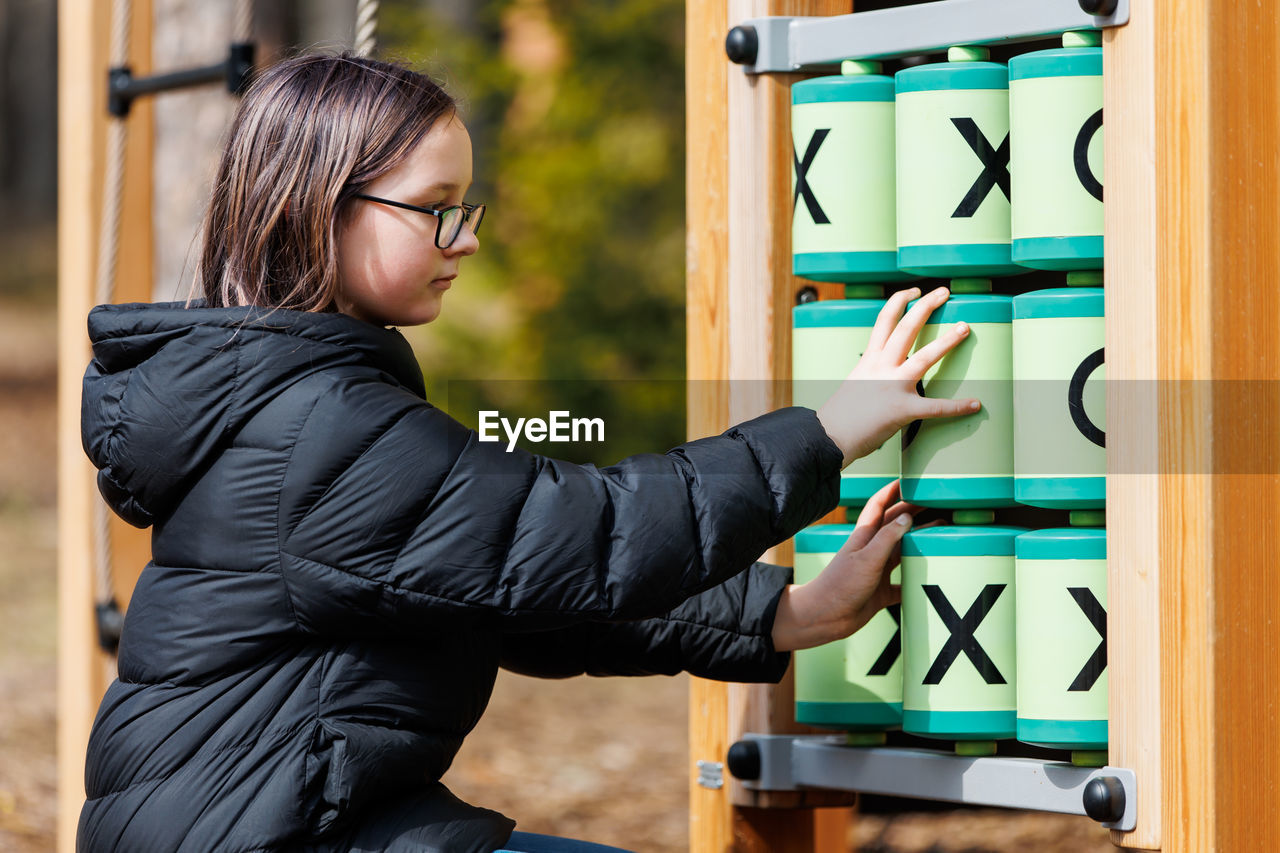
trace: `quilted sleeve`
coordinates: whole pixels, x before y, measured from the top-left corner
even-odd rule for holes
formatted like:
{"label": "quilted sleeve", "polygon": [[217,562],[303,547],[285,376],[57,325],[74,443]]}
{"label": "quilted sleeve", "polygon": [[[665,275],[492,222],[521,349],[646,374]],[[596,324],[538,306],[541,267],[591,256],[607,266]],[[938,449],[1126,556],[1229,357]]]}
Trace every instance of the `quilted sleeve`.
{"label": "quilted sleeve", "polygon": [[686,443],[667,452],[635,455],[606,468],[569,463],[489,442],[419,398],[376,381],[338,383],[319,398],[298,437],[281,492],[279,517],[282,567],[299,622],[318,632],[343,624],[355,631],[378,625],[441,627],[441,620],[492,618],[499,628],[521,630],[562,627],[584,620],[630,620],[654,617],[746,570],[766,549],[786,539],[837,505],[841,454],[810,408],[785,408],[738,425],[722,435]]}
{"label": "quilted sleeve", "polygon": [[771,632],[780,596],[793,577],[791,569],[758,562],[747,571],[689,599],[661,617],[623,622],[585,622],[556,630],[503,634],[501,666],[516,672],[537,677],[673,675],[683,671],[701,677],[724,681],[777,683],[785,673],[791,654],[773,650]]}

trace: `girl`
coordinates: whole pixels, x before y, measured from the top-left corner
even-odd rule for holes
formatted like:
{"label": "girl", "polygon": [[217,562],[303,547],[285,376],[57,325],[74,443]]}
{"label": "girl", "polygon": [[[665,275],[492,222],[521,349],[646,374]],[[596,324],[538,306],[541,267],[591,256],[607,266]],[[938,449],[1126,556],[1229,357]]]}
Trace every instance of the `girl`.
{"label": "girl", "polygon": [[967,333],[959,327],[910,356],[916,336],[946,290],[927,294],[902,316],[914,289],[890,298],[860,364],[823,409],[785,408],[661,454],[640,454],[601,470],[488,444],[425,400],[422,375],[407,341],[392,328],[435,320],[465,258],[475,252],[485,207],[463,202],[472,177],[470,140],[450,98],[427,77],[367,58],[310,56],[285,61],[262,74],[240,105],[217,175],[197,275],[203,303],[100,305],[88,318],[94,356],[83,385],[83,437],[104,497],[127,522],[153,528],[152,556],[133,593],[119,650],[119,676],[104,697],[91,737],[78,845],[81,851],[482,850],[524,845],[507,817],[459,801],[438,782],[488,701],[498,666],[540,676],[677,673],[736,681],[777,681],[795,650],[847,636],[896,596],[886,577],[913,511],[890,486],[871,501],[848,543],[817,581],[795,587],[787,569],[754,560],[836,506],[840,469],[916,418],[967,414],[977,402],[922,399],[916,381]]}

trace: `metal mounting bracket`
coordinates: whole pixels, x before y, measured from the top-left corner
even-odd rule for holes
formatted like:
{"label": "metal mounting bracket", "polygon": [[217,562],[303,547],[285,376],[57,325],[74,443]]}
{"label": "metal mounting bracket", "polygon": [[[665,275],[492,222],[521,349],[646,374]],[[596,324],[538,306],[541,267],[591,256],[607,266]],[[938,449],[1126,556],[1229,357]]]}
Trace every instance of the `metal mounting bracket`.
{"label": "metal mounting bracket", "polygon": [[[759,770],[756,778],[742,781],[746,788],[758,790],[791,790],[808,787],[832,789],[971,804],[1088,815],[1109,828],[1125,831],[1135,828],[1136,776],[1132,770],[1107,766],[1099,768],[1078,767],[1068,763],[1025,758],[991,757],[967,757],[926,749],[847,746],[841,737],[745,734],[742,740],[758,748]],[[1099,798],[1112,812],[1099,811]]]}
{"label": "metal mounting bracket", "polygon": [[1044,38],[1073,29],[1099,29],[1120,26],[1129,22],[1129,0],[1114,0],[1114,12],[1098,16],[1082,11],[1080,0],[938,0],[929,3],[827,17],[769,16],[745,20],[729,32],[725,47],[732,60],[741,64],[746,74],[801,71],[833,66],[845,59],[882,59],[941,51],[952,45],[1008,43]]}

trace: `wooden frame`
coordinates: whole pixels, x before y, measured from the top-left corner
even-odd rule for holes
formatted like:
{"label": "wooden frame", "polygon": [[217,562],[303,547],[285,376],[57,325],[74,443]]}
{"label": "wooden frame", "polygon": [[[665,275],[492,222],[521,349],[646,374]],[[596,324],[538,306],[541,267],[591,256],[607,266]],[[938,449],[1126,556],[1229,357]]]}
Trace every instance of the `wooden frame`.
{"label": "wooden frame", "polygon": [[[59,69],[58,310],[58,504],[59,526],[58,579],[58,713],[56,746],[58,774],[57,849],[63,853],[74,851],[76,829],[83,800],[87,738],[101,698],[114,673],[114,661],[99,649],[94,614],[92,518],[97,495],[93,468],[82,449],[80,434],[81,382],[90,357],[85,318],[93,306],[107,126],[106,97],[110,4],[85,0],[62,0],[58,16]],[[152,282],[151,196],[152,107],[139,100],[130,113],[117,269],[117,301],[150,301]],[[111,526],[114,576],[122,608],[150,552],[149,533],[132,528],[113,516]],[[129,61],[135,74],[147,74],[151,67],[151,0],[133,0]]]}
{"label": "wooden frame", "polygon": [[[791,207],[790,83],[799,78],[783,75],[749,77],[728,64],[722,46],[731,21],[767,15],[832,15],[853,11],[850,0],[734,0],[687,4],[687,66],[689,276],[687,310],[690,436],[715,435],[734,424],[790,403],[790,309],[800,288],[813,285],[790,276],[790,220],[764,215],[764,211]],[[748,791],[726,774],[725,789],[713,790],[698,786],[693,763],[700,759],[722,761],[728,745],[746,730],[803,731],[792,723],[790,679],[778,687],[715,684],[695,678],[691,692],[691,845],[694,850],[839,850],[846,844],[850,795],[833,792],[773,794]],[[770,551],[763,559],[789,563],[790,544]]]}
{"label": "wooden frame", "polygon": [[[1280,294],[1273,285],[1280,264],[1280,106],[1273,91],[1280,44],[1280,10],[1273,4],[1239,4],[1225,0],[1131,0],[1131,23],[1104,34],[1107,203],[1108,494],[1111,763],[1137,772],[1138,825],[1112,839],[1125,847],[1171,851],[1268,850],[1280,846],[1280,764],[1280,647],[1272,637],[1280,596],[1274,555],[1280,490],[1280,395],[1268,392],[1280,366]],[[724,59],[723,38],[731,24],[767,14],[837,14],[839,4],[689,0],[688,9],[688,359],[690,436],[707,435],[787,401],[779,386],[722,387],[724,379],[785,379],[789,374],[785,314],[797,283],[789,274],[786,78],[748,80]],[[691,782],[691,850],[814,849],[815,835],[803,811],[760,817],[739,790],[711,792]],[[758,733],[787,731],[789,694],[695,682],[691,692],[691,759],[720,760],[745,720]],[[765,557],[784,561],[790,554],[780,547]]]}

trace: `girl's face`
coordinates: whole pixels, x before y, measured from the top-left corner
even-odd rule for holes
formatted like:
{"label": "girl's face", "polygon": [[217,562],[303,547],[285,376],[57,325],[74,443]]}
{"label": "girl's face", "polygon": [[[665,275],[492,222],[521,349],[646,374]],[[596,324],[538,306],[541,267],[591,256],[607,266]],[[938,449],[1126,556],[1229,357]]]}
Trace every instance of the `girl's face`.
{"label": "girl's face", "polygon": [[[439,316],[443,295],[458,273],[460,260],[478,249],[478,239],[465,225],[452,245],[443,251],[435,246],[437,216],[359,199],[352,199],[353,209],[338,234],[338,267],[340,279],[337,307],[344,313],[381,326],[410,326],[428,323]],[[364,194],[429,208],[441,208],[461,202],[472,181],[472,149],[468,132],[455,116],[433,128],[401,164],[363,188]]]}

